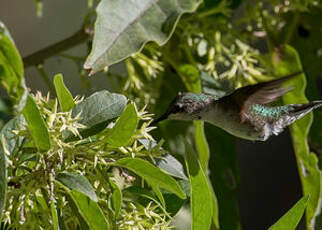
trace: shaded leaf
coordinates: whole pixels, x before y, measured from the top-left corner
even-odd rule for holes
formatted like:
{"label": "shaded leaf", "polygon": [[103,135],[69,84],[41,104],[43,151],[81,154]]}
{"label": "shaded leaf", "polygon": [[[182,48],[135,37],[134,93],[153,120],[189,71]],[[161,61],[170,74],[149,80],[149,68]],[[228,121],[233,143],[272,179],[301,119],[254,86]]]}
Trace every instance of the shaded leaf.
{"label": "shaded leaf", "polygon": [[62,74],[58,74],[54,76],[54,83],[56,92],[59,102],[61,109],[64,112],[71,110],[75,105],[73,98],[71,94],[65,85],[63,81],[63,76]]}
{"label": "shaded leaf", "polygon": [[92,74],[106,67],[118,62],[134,53],[139,52],[147,41],[154,41],[161,45],[165,44],[171,35],[178,20],[181,15],[186,12],[191,12],[195,11],[201,1],[199,0],[182,0],[178,1],[168,0],[144,0],[138,1],[116,0],[102,0],[96,10],[98,15],[95,24],[95,30],[92,50],[84,65],[84,69],[90,69]]}
{"label": "shaded leaf", "polygon": [[161,169],[165,171],[172,176],[175,177],[185,180],[188,180],[188,178],[185,173],[183,166],[177,159],[170,154],[167,153],[162,155],[162,158],[155,158],[156,165]]}
{"label": "shaded leaf", "polygon": [[60,182],[67,187],[72,190],[75,190],[80,192],[87,196],[94,201],[97,202],[98,200],[94,189],[85,176],[79,174],[73,173],[64,172],[57,174],[56,179],[56,180]]}
{"label": "shaded leaf", "polygon": [[117,185],[113,180],[109,179],[109,181],[113,190],[112,196],[113,206],[115,213],[115,218],[117,218],[120,212],[122,203],[122,193],[120,189]]}
{"label": "shaded leaf", "polygon": [[267,230],[295,230],[295,229],[302,217],[305,209],[307,205],[309,198],[309,196],[305,196],[300,200],[285,214],[273,225]]}
{"label": "shaded leaf", "polygon": [[88,198],[88,196],[87,196],[82,193],[75,190],[71,190],[73,191],[67,191],[77,208],[77,210],[82,217],[83,219],[91,230],[106,230],[110,229],[110,227],[108,221],[107,221],[103,212],[97,203]]}
{"label": "shaded leaf", "polygon": [[[162,154],[161,158],[154,158],[155,163],[157,167],[163,170],[173,177],[176,177],[184,180],[188,180],[188,179],[185,173],[183,165],[174,157],[170,154],[168,153],[164,153],[166,154]],[[154,141],[153,141],[146,139],[139,139],[139,142],[143,144],[144,145],[146,149],[153,148],[158,144]]]}
{"label": "shaded leaf", "polygon": [[189,144],[186,144],[187,149],[186,154],[186,162],[188,170],[188,175],[189,175],[191,190],[190,198],[192,221],[192,230],[209,230],[211,225],[213,214],[213,198],[211,190],[208,183],[208,180],[192,148]]}
{"label": "shaded leaf", "polygon": [[45,151],[49,150],[51,146],[50,141],[48,130],[45,123],[35,102],[33,98],[29,95],[28,95],[27,99],[26,104],[23,110],[23,114],[26,120],[33,139],[39,151]]}
{"label": "shaded leaf", "polygon": [[202,92],[213,96],[217,99],[218,99],[230,93],[234,90],[234,88],[231,84],[231,81],[225,79],[219,80],[217,80],[210,76],[204,72],[201,72],[200,76],[202,88]]}
{"label": "shaded leaf", "polygon": [[113,147],[119,147],[127,145],[136,130],[139,120],[134,104],[131,103],[127,105],[127,106],[111,131],[108,136],[106,141]]}
{"label": "shaded leaf", "polygon": [[23,116],[18,116],[9,121],[1,130],[0,133],[0,142],[1,140],[0,149],[0,219],[6,201],[7,183],[7,173],[5,151],[7,151],[7,154],[12,154],[16,148],[22,144],[22,138],[17,137],[17,136],[12,133],[12,130],[17,130],[19,125],[24,120]]}
{"label": "shaded leaf", "polygon": [[[310,152],[307,139],[311,124],[312,124],[313,114],[310,113],[301,119],[292,124],[290,128],[294,149],[297,160],[297,165],[302,185],[304,195],[310,195],[310,199],[307,206],[306,217],[306,222],[309,229],[315,229],[315,219],[320,212],[321,206],[321,186],[322,174],[318,167],[318,161],[317,156]],[[288,74],[293,73],[302,69],[301,63],[297,51],[290,46],[287,45],[272,54],[272,60],[278,76],[284,76]],[[295,86],[295,89],[282,97],[284,104],[304,103],[308,102],[305,96],[306,79],[304,74],[301,74],[300,76],[289,81],[288,84]]]}
{"label": "shaded leaf", "polygon": [[24,72],[23,63],[20,54],[15,46],[14,42],[9,33],[9,32],[2,22],[0,20],[0,81],[2,85],[7,91],[10,97],[13,101],[17,110],[19,112],[23,109],[26,99],[27,92],[24,80]]}
{"label": "shaded leaf", "polygon": [[[136,195],[140,197],[142,197],[143,198],[139,200],[142,205],[148,205],[149,202],[152,201],[159,205],[159,207],[163,209],[159,201],[155,196],[152,191],[148,190],[148,189],[137,186],[131,186],[122,191],[127,192],[129,192]],[[163,195],[165,203],[166,210],[163,210],[173,216],[179,211],[182,206],[186,201],[186,200],[181,199],[177,196],[171,193],[163,193]]]}
{"label": "shaded leaf", "polygon": [[87,126],[89,128],[104,122],[120,116],[124,109],[126,105],[126,101],[127,101],[126,97],[120,94],[116,94],[108,92],[107,90],[103,90],[95,93],[90,96],[83,101],[76,105],[72,111],[72,115],[75,116],[81,112],[81,118],[80,123]]}
{"label": "shaded leaf", "polygon": [[112,164],[122,167],[124,167],[132,171],[145,180],[153,187],[154,186],[160,187],[172,192],[182,199],[186,198],[184,193],[176,181],[176,180],[156,167],[150,163],[144,160],[136,158],[123,158]]}

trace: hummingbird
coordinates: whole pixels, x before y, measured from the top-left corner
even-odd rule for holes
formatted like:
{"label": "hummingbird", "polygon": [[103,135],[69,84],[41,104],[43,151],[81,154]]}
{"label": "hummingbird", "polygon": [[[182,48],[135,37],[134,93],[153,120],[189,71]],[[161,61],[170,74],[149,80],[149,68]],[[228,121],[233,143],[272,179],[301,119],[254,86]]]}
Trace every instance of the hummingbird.
{"label": "hummingbird", "polygon": [[302,73],[301,71],[289,75],[275,80],[242,87],[228,94],[221,97],[216,97],[215,95],[203,93],[183,93],[179,92],[176,98],[172,101],[164,114],[154,122],[159,122],[166,119],[177,120],[201,120],[212,124],[223,129],[229,133],[240,138],[255,141],[266,141],[272,134],[277,135],[282,132],[284,128],[301,118],[314,109],[322,106],[322,100],[314,101],[303,104],[290,104],[279,106],[269,106],[268,103],[276,101],[277,99],[293,89],[293,87],[283,88],[282,84],[286,81]]}

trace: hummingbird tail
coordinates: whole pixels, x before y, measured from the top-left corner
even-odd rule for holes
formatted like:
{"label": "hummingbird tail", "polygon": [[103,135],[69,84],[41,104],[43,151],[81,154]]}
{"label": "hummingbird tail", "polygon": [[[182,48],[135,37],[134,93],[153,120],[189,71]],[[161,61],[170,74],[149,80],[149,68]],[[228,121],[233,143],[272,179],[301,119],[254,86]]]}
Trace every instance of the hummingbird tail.
{"label": "hummingbird tail", "polygon": [[319,101],[314,101],[304,104],[296,104],[292,105],[293,109],[291,110],[289,115],[293,118],[291,123],[292,123],[297,120],[301,118],[307,114],[308,113],[317,108],[322,106],[322,100],[317,100]]}
{"label": "hummingbird tail", "polygon": [[304,104],[296,104],[290,105],[291,107],[288,113],[284,115],[277,121],[274,124],[271,128],[273,129],[271,130],[273,134],[278,135],[283,129],[297,120],[301,118],[314,109],[315,109],[322,106],[322,100],[318,100],[320,101],[314,101]]}

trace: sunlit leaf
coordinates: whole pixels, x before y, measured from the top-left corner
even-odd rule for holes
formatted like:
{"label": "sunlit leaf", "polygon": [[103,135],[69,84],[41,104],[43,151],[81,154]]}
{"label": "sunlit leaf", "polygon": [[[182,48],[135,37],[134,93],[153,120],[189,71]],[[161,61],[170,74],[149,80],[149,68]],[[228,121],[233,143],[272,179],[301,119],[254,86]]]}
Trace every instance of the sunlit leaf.
{"label": "sunlit leaf", "polygon": [[308,199],[309,201],[309,196],[305,196],[300,200],[285,214],[273,225],[267,230],[295,230],[296,227],[300,221],[303,214],[307,205]]}
{"label": "sunlit leaf", "polygon": [[56,92],[59,102],[61,109],[64,112],[71,110],[75,105],[73,98],[71,94],[65,85],[63,80],[63,76],[62,74],[58,74],[54,76],[54,83]]}
{"label": "sunlit leaf", "polygon": [[128,104],[124,111],[109,134],[106,141],[113,147],[119,147],[127,145],[135,131],[137,127],[139,120],[136,110],[136,109],[133,103],[129,103],[131,104]]}
{"label": "sunlit leaf", "polygon": [[52,218],[53,229],[55,230],[59,230],[58,216],[56,208],[54,201],[51,201],[50,206]]}
{"label": "sunlit leaf", "polygon": [[117,218],[120,212],[122,203],[122,193],[120,189],[114,181],[110,179],[109,181],[113,190],[112,196],[113,206],[115,213],[115,218]]}
{"label": "sunlit leaf", "polygon": [[92,50],[85,63],[84,68],[89,69],[94,73],[101,70],[105,67],[118,62],[134,53],[138,52],[144,45],[147,41],[154,41],[161,45],[165,44],[171,35],[179,18],[183,13],[195,11],[201,1],[199,0],[183,0],[179,1],[167,0],[144,0],[138,1],[116,0],[102,0],[97,8],[97,19],[95,25],[94,37]]}
{"label": "sunlit leaf", "polygon": [[209,230],[211,225],[213,214],[213,199],[211,189],[209,185],[207,177],[202,169],[200,164],[197,158],[195,153],[190,145],[186,144],[187,149],[186,152],[186,162],[188,170],[188,174],[189,176],[191,189],[190,200],[192,220],[192,230]]}
{"label": "sunlit leaf", "polygon": [[29,95],[28,95],[27,99],[26,104],[23,110],[23,114],[27,122],[28,126],[28,128],[37,147],[40,151],[44,151],[49,150],[51,146],[50,141],[48,130],[41,114],[33,98]]}
{"label": "sunlit leaf", "polygon": [[109,223],[108,222],[103,212],[99,206],[97,202],[95,202],[92,200],[87,196],[82,193],[75,190],[73,190],[68,192],[72,200],[78,209],[79,214],[81,215],[83,219],[91,230],[106,230],[110,229]]}

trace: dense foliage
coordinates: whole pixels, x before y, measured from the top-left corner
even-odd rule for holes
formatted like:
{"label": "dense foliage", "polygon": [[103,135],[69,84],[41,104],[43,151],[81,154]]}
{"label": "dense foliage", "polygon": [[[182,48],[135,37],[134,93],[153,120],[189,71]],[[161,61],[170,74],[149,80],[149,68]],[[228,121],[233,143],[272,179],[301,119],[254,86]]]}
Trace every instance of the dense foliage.
{"label": "dense foliage", "polygon": [[[316,83],[321,77],[318,64],[322,61],[320,38],[322,34],[321,26],[322,4],[315,0],[293,1],[277,1],[273,0],[242,2],[238,0],[142,0],[138,1],[118,0],[103,0],[96,2],[88,0],[88,14],[81,29],[71,37],[22,59],[7,28],[0,22],[0,81],[11,102],[2,100],[2,120],[0,156],[0,211],[1,229],[46,229],[173,229],[172,219],[182,207],[189,205],[191,214],[191,229],[241,229],[237,203],[238,179],[237,159],[234,138],[212,126],[206,126],[200,121],[189,123],[168,121],[152,126],[153,114],[160,115],[179,91],[204,92],[219,96],[239,87],[273,79],[305,69],[305,73],[289,82],[295,89],[283,97],[280,103],[291,104],[319,98],[319,90]],[[317,112],[313,123],[313,113],[294,123],[290,128],[304,196],[288,212],[268,229],[272,230],[295,230],[305,210],[306,229],[311,230],[321,228],[322,175],[319,166],[318,154],[322,153],[322,118]],[[75,61],[79,69],[79,74],[86,85],[86,71],[95,78],[95,72],[104,71],[111,81],[110,89],[116,93],[103,90],[86,97],[73,97],[65,85],[61,74],[56,75],[51,83],[41,65],[54,54]],[[46,95],[29,93],[24,81],[24,68],[35,65],[44,78],[51,92]],[[87,57],[75,57],[62,52],[80,43],[87,43],[90,51]],[[109,65],[122,62],[126,71],[119,73],[108,70]],[[42,15],[42,1],[36,0],[38,16]],[[215,164],[208,164],[210,153],[214,156]]]}

